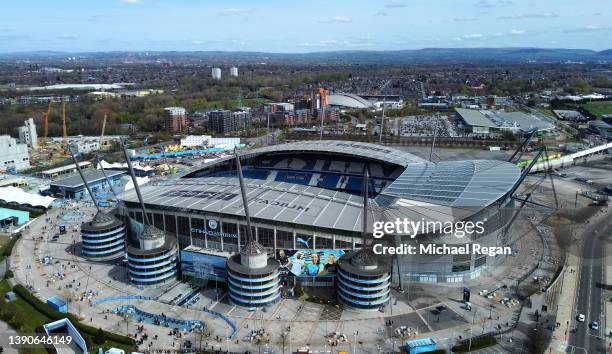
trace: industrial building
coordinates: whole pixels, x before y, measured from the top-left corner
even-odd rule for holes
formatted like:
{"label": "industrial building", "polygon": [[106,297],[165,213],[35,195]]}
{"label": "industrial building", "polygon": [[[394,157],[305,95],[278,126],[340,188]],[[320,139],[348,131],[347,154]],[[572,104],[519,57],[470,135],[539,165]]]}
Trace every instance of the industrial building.
{"label": "industrial building", "polygon": [[[482,246],[496,246],[505,242],[505,232],[512,213],[507,211],[515,204],[508,196],[519,181],[520,169],[509,162],[480,160],[429,162],[409,153],[373,144],[345,141],[306,141],[265,147],[244,153],[242,169],[246,182],[246,191],[251,217],[253,237],[266,251],[268,255],[305,250],[344,250],[350,254],[362,247],[362,218],[364,210],[361,194],[364,167],[370,171],[368,202],[368,220],[385,222],[401,219],[437,221],[482,221],[486,231],[477,238]],[[245,248],[247,231],[233,157],[225,157],[205,164],[171,180],[161,180],[141,188],[152,224],[177,238],[181,248],[192,246],[232,253],[240,252]],[[389,257],[394,269],[394,281],[457,282],[476,277],[493,262],[501,262],[505,256],[453,255]],[[121,212],[142,223],[143,218],[135,193],[129,191],[120,197],[124,201]],[[341,267],[338,280],[360,279],[360,267],[372,266],[368,262],[353,264],[348,255]],[[430,242],[465,244],[473,240],[445,233],[429,236]],[[419,240],[405,235],[387,235],[379,241],[388,244],[413,244]],[[334,284],[334,276],[319,280],[316,271],[314,276],[297,276],[298,280],[314,284]],[[375,274],[361,274],[375,276],[379,286],[386,285],[386,270],[381,263]],[[321,267],[327,262],[318,255],[316,259],[306,258]],[[357,296],[350,286],[344,287],[346,298]],[[367,233],[373,234],[373,224],[369,223]]]}
{"label": "industrial building", "polygon": [[177,132],[177,133],[186,131],[186,112],[185,108],[181,107],[166,107],[164,109],[166,116],[164,121],[164,125],[165,129],[173,132]]}
{"label": "industrial building", "polygon": [[[69,177],[52,182],[48,191],[49,194],[60,197],[74,199],[81,199],[85,197],[87,193],[85,185],[79,175],[75,175],[70,177]],[[107,182],[102,171],[98,170],[90,170],[88,171],[83,171],[85,177],[89,185],[94,193],[100,190],[103,190],[110,187]],[[105,174],[112,185],[119,185],[124,172],[120,171],[109,171]]]}
{"label": "industrial building", "polygon": [[514,134],[524,134],[534,130],[537,131],[548,131],[554,129],[554,125],[535,116],[521,112],[509,112],[501,110],[477,110],[473,109],[455,108],[457,118],[461,121],[468,133],[484,136],[497,135],[507,132]]}
{"label": "industrial building", "polygon": [[612,125],[605,122],[601,120],[594,120],[588,122],[588,129],[593,132],[599,135],[604,139],[608,140],[612,140]]}
{"label": "industrial building", "polygon": [[11,170],[18,171],[30,168],[30,163],[28,145],[19,143],[15,139],[8,135],[0,135],[0,170]]}
{"label": "industrial building", "polygon": [[24,126],[18,128],[19,141],[24,144],[31,148],[36,148],[38,144],[38,139],[36,130],[36,126],[34,122],[33,118],[29,118],[24,122]]}
{"label": "industrial building", "polygon": [[[63,166],[50,169],[42,171],[36,174],[39,178],[51,179],[59,177],[63,175],[76,173],[76,166],[74,163],[69,165]],[[90,166],[92,162],[86,161],[81,161],[78,165],[82,168],[86,168]]]}

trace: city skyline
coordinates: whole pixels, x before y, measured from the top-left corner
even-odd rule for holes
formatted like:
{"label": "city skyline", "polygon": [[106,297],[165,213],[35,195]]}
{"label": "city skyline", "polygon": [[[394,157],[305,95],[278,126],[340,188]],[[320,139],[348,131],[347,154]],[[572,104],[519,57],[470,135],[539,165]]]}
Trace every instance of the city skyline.
{"label": "city skyline", "polygon": [[612,31],[606,20],[612,15],[612,4],[593,0],[584,0],[579,8],[571,1],[469,0],[439,0],[434,3],[418,0],[376,2],[366,1],[358,3],[343,0],[330,3],[322,1],[298,2],[264,1],[255,4],[245,1],[219,2],[140,0],[119,0],[84,2],[65,0],[52,3],[32,1],[5,4],[0,27],[0,53],[46,50],[74,52],[126,50],[130,51],[252,51],[286,53],[298,53],[341,50],[392,50],[440,47],[451,48],[504,47],[576,48],[598,50],[610,49],[608,39]]}

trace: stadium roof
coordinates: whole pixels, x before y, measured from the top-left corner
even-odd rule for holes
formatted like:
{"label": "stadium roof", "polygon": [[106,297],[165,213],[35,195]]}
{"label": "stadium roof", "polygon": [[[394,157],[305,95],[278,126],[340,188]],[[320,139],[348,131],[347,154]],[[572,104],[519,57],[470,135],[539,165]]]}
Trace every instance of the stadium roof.
{"label": "stadium roof", "polygon": [[[247,196],[251,218],[306,225],[322,228],[330,228],[348,231],[361,231],[362,198],[351,194],[314,187],[282,182],[246,179]],[[229,177],[206,177],[206,178],[172,179],[153,182],[140,188],[145,204],[185,210],[193,210],[230,215],[244,216],[238,179]],[[137,203],[138,201],[135,191],[129,191],[120,196],[123,201]]]}
{"label": "stadium roof", "polygon": [[468,161],[449,161],[434,163],[424,163],[412,164],[390,185],[380,194],[384,196],[391,196],[414,202],[418,201],[445,206],[456,207],[472,207],[481,208],[490,204],[507,193],[518,179],[520,175],[520,169],[514,165],[503,161],[485,160],[470,160]]}
{"label": "stadium roof", "polygon": [[373,103],[359,96],[353,94],[347,93],[338,93],[336,94],[332,94],[328,96],[328,101],[329,105],[346,107],[351,108],[373,108]]}
{"label": "stadium roof", "polygon": [[[427,161],[413,154],[384,146],[368,143],[351,141],[329,140],[315,140],[311,141],[302,141],[269,146],[252,150],[241,152],[241,157],[246,158],[253,157],[261,154],[278,152],[281,153],[317,152],[348,156],[358,156],[387,163],[390,163],[404,167],[408,166],[411,163]],[[231,155],[220,158],[190,170],[186,172],[183,176],[223,162],[235,158]]]}

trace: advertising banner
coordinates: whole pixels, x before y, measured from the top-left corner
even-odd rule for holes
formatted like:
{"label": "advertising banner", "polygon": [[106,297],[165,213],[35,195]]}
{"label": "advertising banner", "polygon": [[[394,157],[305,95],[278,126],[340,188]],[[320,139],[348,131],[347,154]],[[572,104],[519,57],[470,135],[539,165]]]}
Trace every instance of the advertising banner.
{"label": "advertising banner", "polygon": [[276,256],[281,266],[281,270],[284,274],[298,276],[322,277],[327,276],[334,276],[336,269],[336,264],[339,258],[345,254],[345,250],[329,249],[324,249],[320,250],[278,250]]}

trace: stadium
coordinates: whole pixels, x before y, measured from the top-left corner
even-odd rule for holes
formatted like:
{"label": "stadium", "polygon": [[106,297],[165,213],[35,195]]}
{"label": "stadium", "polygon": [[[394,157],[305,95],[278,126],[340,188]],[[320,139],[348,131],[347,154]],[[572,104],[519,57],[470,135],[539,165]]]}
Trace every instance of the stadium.
{"label": "stadium", "polygon": [[[484,247],[501,245],[507,242],[505,236],[512,214],[513,199],[508,196],[521,179],[521,169],[505,161],[475,160],[430,162],[410,153],[374,144],[346,141],[303,141],[265,147],[242,152],[241,158],[252,227],[252,234],[271,259],[274,255],[280,265],[280,275],[293,275],[297,280],[310,286],[334,286],[338,280],[345,294],[355,295],[351,288],[364,290],[364,284],[373,284],[374,289],[383,289],[389,278],[393,283],[414,282],[459,282],[477,277],[485,268],[503,260],[504,256],[492,257],[469,255],[419,255],[389,259],[385,265],[373,270],[348,264],[352,259],[368,259],[354,255],[362,246],[362,226],[364,211],[363,192],[364,170],[368,171],[367,234],[372,235],[373,222],[383,222],[401,219],[435,221],[479,221],[484,225],[485,233],[459,237],[437,233],[424,234],[411,237],[404,235],[387,235],[376,241],[394,245],[428,242],[464,244],[476,241]],[[180,250],[199,249],[203,256],[223,253],[229,255],[244,251],[247,229],[234,157],[228,156],[210,162],[176,177],[152,182],[140,187],[149,219],[154,226],[177,238]],[[120,197],[123,201],[121,213],[142,224],[143,217],[136,193],[129,190]],[[302,262],[322,264],[316,271],[293,269],[291,260],[297,258]],[[228,256],[227,265],[235,283],[240,266]],[[386,297],[376,295],[377,303],[384,303]],[[196,271],[196,276],[206,277],[205,271]],[[261,276],[269,277],[270,271],[262,271]],[[276,290],[268,290],[276,298]]]}

